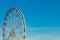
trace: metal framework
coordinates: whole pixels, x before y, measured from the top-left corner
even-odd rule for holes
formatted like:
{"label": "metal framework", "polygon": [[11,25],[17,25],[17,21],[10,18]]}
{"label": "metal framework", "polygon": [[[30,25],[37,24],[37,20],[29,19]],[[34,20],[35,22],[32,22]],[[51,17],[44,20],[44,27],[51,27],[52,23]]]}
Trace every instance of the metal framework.
{"label": "metal framework", "polygon": [[4,31],[2,31],[3,35],[3,40],[25,40],[26,37],[25,36],[26,25],[24,16],[22,12],[20,12],[22,11],[17,8],[10,8],[7,13],[5,17],[2,30]]}

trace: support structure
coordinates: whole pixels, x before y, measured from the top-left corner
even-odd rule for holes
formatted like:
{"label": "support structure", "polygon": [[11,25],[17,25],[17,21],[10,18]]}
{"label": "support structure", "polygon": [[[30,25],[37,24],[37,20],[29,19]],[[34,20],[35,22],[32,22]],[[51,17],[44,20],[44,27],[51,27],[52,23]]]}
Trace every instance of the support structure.
{"label": "support structure", "polygon": [[3,35],[2,33],[3,37],[3,40],[25,40],[26,36],[25,34],[26,30],[26,24],[24,16],[20,9],[16,8],[10,8],[7,13],[4,20],[2,31]]}

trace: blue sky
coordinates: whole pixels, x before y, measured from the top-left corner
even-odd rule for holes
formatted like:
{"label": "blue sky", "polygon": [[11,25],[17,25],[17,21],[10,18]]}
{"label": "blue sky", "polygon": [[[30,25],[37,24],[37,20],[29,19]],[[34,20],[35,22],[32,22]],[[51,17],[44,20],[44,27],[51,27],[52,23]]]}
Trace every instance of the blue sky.
{"label": "blue sky", "polygon": [[[12,8],[12,7],[17,7],[17,8],[20,8],[21,11],[22,11],[25,17],[25,20],[26,20],[26,30],[27,30],[26,35],[27,37],[26,38],[27,40],[60,40],[60,0],[0,0],[0,28],[2,28],[3,22],[4,21],[4,17],[5,16],[7,11],[8,11],[8,9]],[[0,32],[1,32],[1,31]],[[0,33],[1,34],[1,33]],[[29,39],[30,38],[30,39]],[[36,38],[36,39],[35,38]]]}

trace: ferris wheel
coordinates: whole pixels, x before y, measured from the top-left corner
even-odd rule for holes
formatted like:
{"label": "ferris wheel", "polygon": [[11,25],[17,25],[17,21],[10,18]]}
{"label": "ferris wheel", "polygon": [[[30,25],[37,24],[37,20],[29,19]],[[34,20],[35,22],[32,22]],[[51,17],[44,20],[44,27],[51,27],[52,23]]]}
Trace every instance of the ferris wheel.
{"label": "ferris wheel", "polygon": [[7,13],[5,17],[2,30],[4,30],[2,32],[3,36],[3,40],[25,40],[25,35],[26,25],[24,16],[20,9],[16,8],[10,8]]}

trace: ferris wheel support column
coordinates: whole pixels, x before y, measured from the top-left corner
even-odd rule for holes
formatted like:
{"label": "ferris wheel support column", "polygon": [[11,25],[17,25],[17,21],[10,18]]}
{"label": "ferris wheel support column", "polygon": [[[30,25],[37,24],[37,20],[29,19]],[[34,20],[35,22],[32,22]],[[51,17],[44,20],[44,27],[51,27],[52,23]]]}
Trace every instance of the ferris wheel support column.
{"label": "ferris wheel support column", "polygon": [[3,40],[6,40],[6,36],[5,32],[6,32],[5,28],[3,26]]}
{"label": "ferris wheel support column", "polygon": [[25,32],[23,32],[22,39],[23,40],[27,39],[25,37]]}
{"label": "ferris wheel support column", "polygon": [[26,25],[25,21],[24,17],[24,15],[22,14],[23,15],[23,19],[24,19],[22,22],[23,26],[23,31],[22,40],[26,40],[25,31],[26,33],[26,27],[25,29]]}
{"label": "ferris wheel support column", "polygon": [[25,27],[23,30],[23,36],[22,34],[23,38],[22,36],[23,40],[27,39],[26,38],[25,33]]}

